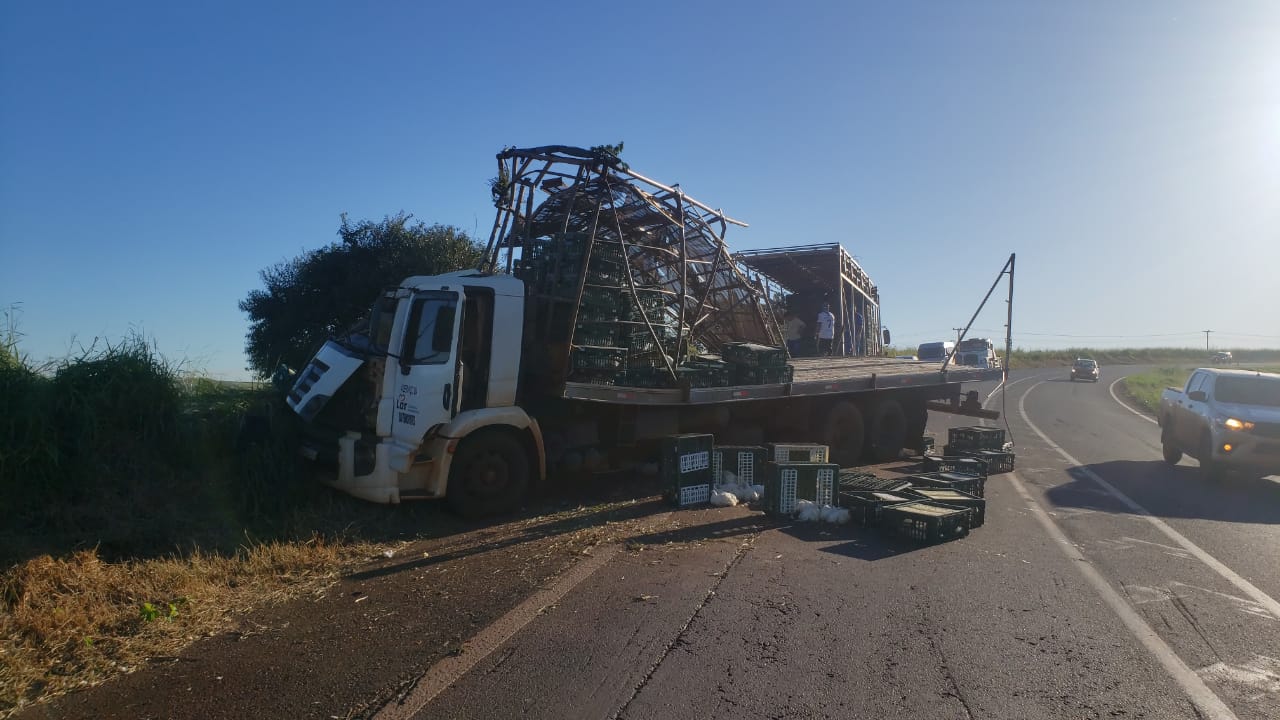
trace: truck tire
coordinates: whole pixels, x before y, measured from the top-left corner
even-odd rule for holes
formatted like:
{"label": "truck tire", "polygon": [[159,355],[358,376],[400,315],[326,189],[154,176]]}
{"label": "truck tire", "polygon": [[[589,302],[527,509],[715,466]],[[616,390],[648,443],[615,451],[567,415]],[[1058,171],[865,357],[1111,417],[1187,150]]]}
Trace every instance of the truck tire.
{"label": "truck tire", "polygon": [[508,511],[516,507],[524,498],[529,485],[530,462],[524,447],[515,436],[506,432],[489,430],[476,433],[464,439],[454,456],[449,473],[447,501],[453,511],[464,518],[473,519]]}
{"label": "truck tire", "polygon": [[1171,465],[1177,465],[1183,456],[1183,452],[1174,443],[1171,437],[1170,428],[1167,421],[1162,428],[1161,436],[1162,452],[1165,462]]}
{"label": "truck tire", "polygon": [[848,401],[839,401],[832,405],[828,411],[823,429],[823,442],[829,447],[831,462],[846,467],[858,464],[864,449],[865,425],[863,415],[858,406]]}
{"label": "truck tire", "polygon": [[1199,456],[1200,470],[1203,477],[1208,480],[1215,481],[1220,480],[1222,475],[1222,469],[1212,458],[1212,450],[1213,446],[1211,437],[1207,432],[1202,438],[1201,444],[1199,450]]}
{"label": "truck tire", "polygon": [[906,420],[904,411],[898,401],[891,399],[884,399],[875,405],[870,413],[871,421],[867,429],[866,454],[868,458],[876,462],[887,462],[898,458],[901,453],[906,436]]}

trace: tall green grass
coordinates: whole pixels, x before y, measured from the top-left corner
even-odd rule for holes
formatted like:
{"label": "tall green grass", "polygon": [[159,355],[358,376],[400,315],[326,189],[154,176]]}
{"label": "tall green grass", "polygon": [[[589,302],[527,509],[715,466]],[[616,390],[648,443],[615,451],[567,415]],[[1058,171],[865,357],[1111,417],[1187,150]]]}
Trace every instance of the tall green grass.
{"label": "tall green grass", "polygon": [[[249,532],[273,537],[285,532],[310,486],[301,476],[296,457],[293,417],[270,388],[233,386],[185,375],[139,336],[114,343],[98,343],[70,358],[37,367],[20,353],[13,330],[0,343],[0,396],[6,399],[6,412],[0,414],[0,560],[11,560],[36,553],[95,546],[106,556],[133,557],[174,552],[176,546],[233,547]],[[262,417],[271,428],[247,444],[241,432],[245,416]]]}

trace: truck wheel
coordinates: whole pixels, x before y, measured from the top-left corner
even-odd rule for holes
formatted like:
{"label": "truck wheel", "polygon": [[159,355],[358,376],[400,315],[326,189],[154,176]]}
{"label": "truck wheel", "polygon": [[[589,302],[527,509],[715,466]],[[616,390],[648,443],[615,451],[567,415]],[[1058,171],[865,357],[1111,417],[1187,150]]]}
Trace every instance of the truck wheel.
{"label": "truck wheel", "polygon": [[483,431],[463,440],[450,466],[447,500],[451,509],[464,518],[472,519],[508,511],[517,506],[523,499],[528,487],[529,471],[529,459],[522,444],[510,434],[505,432]]}
{"label": "truck wheel", "polygon": [[899,458],[906,436],[906,420],[902,407],[896,400],[886,399],[877,404],[871,413],[871,422],[867,433],[866,452],[869,458],[876,462],[886,462]]}
{"label": "truck wheel", "polygon": [[1220,467],[1212,458],[1212,451],[1213,447],[1211,435],[1206,434],[1202,439],[1198,457],[1201,473],[1205,479],[1215,481],[1221,479],[1222,471]]}
{"label": "truck wheel", "polygon": [[1165,462],[1171,465],[1176,465],[1181,459],[1183,455],[1182,451],[1173,443],[1168,423],[1162,428],[1161,436],[1162,452]]}
{"label": "truck wheel", "polygon": [[823,442],[830,447],[831,461],[843,467],[853,466],[857,464],[863,452],[865,424],[861,410],[853,403],[846,401],[840,401],[831,406],[827,414],[826,421],[823,427]]}

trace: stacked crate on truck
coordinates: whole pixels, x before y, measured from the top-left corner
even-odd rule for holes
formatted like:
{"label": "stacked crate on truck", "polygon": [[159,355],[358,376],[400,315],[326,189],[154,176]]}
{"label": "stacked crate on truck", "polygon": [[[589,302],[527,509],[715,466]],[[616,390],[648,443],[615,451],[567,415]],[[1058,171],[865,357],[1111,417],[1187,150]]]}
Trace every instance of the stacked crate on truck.
{"label": "stacked crate on truck", "polygon": [[712,490],[712,471],[711,460],[715,437],[709,434],[683,434],[666,437],[661,442],[660,473],[669,501],[680,507],[709,502]]}

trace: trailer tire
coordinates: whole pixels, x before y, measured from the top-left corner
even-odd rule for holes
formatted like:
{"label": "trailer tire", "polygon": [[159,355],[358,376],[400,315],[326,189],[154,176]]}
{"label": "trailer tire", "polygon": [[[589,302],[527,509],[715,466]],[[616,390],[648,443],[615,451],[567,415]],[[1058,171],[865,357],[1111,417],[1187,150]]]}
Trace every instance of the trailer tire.
{"label": "trailer tire", "polygon": [[862,412],[857,405],[847,401],[839,401],[832,405],[828,411],[823,429],[823,442],[830,448],[830,461],[843,467],[857,465],[863,452],[865,432],[865,424]]}
{"label": "trailer tire", "polygon": [[452,461],[446,498],[451,509],[464,518],[473,519],[505,512],[515,508],[524,498],[529,486],[530,464],[528,454],[520,441],[509,432],[487,430],[473,434],[462,441]]}
{"label": "trailer tire", "polygon": [[899,458],[906,438],[906,417],[901,405],[894,399],[885,399],[876,404],[871,413],[871,421],[867,429],[866,455],[875,462],[886,462]]}

